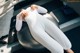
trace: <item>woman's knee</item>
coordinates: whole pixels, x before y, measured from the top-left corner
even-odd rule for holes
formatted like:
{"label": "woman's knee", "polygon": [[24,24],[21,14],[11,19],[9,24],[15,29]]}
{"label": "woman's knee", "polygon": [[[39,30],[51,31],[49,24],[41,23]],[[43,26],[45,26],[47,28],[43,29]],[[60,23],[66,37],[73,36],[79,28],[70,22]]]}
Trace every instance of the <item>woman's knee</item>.
{"label": "woman's knee", "polygon": [[51,51],[51,53],[64,53],[63,47],[61,46],[60,46],[56,48]]}
{"label": "woman's knee", "polygon": [[72,45],[70,41],[67,45],[66,43],[66,47],[63,49],[67,50],[65,49],[69,49],[73,46]]}

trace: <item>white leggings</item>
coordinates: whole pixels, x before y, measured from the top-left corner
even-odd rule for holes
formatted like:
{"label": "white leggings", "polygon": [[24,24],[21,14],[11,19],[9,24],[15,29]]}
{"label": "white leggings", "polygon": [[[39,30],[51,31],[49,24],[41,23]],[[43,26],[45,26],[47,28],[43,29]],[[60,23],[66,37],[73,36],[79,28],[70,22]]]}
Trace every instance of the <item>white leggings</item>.
{"label": "white leggings", "polygon": [[34,38],[36,40],[45,47],[49,50],[52,52],[50,53],[64,53],[64,48],[66,50],[71,48],[72,45],[71,44],[69,40],[61,30],[53,23],[47,19],[43,21],[45,22],[41,25],[43,25],[42,27],[40,24],[34,27],[37,29],[33,29],[35,30],[31,33],[34,35],[32,35]]}

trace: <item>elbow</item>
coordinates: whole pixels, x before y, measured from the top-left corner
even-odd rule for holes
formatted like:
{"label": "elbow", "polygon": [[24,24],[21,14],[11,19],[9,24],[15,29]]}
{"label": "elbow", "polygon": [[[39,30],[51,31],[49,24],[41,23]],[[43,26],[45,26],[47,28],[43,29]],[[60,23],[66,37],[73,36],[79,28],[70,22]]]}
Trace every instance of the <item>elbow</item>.
{"label": "elbow", "polygon": [[49,12],[47,11],[49,10],[45,9],[45,13]]}
{"label": "elbow", "polygon": [[17,31],[20,31],[22,29],[17,26],[15,26]]}
{"label": "elbow", "polygon": [[20,31],[20,29],[16,28],[17,31]]}
{"label": "elbow", "polygon": [[42,9],[42,11],[41,9],[42,13],[47,13],[49,11],[46,9]]}
{"label": "elbow", "polygon": [[15,29],[18,31],[20,31],[20,29]]}
{"label": "elbow", "polygon": [[16,28],[17,31],[20,31],[20,29]]}

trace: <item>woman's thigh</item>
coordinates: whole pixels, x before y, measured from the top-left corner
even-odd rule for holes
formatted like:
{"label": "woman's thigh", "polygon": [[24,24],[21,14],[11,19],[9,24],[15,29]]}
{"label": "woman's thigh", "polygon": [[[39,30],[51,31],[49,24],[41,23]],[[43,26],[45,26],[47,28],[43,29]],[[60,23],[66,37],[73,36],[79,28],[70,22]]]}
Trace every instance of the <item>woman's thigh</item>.
{"label": "woman's thigh", "polygon": [[34,39],[40,43],[41,44],[52,52],[56,53],[59,52],[63,53],[64,51],[63,52],[63,47],[56,41],[51,37],[42,29],[38,28],[40,29],[38,29],[34,31],[34,35],[32,35]]}
{"label": "woman's thigh", "polygon": [[70,48],[71,46],[71,44],[69,40],[63,32],[53,23],[49,21],[49,23],[47,20],[45,27],[46,25],[45,29],[47,33],[59,43],[65,48]]}

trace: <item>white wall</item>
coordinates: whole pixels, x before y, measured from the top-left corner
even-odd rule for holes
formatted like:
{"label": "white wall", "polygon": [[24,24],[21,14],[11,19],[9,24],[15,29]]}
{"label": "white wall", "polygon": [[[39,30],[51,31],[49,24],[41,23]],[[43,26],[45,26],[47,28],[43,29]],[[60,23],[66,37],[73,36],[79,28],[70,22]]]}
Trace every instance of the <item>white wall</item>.
{"label": "white wall", "polygon": [[14,12],[13,7],[7,11],[4,15],[0,15],[0,37],[8,34],[9,32],[11,19],[13,15],[13,10]]}

